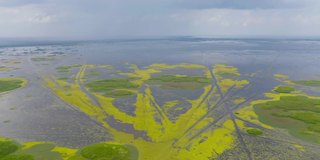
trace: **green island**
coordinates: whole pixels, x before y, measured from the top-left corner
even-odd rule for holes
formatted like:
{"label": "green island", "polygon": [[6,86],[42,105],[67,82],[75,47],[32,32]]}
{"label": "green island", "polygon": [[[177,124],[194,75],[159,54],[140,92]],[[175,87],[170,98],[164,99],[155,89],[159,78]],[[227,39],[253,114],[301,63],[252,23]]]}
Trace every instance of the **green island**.
{"label": "green island", "polygon": [[22,78],[0,78],[0,93],[6,92],[20,88],[26,85],[26,80]]}
{"label": "green island", "polygon": [[209,78],[200,76],[196,76],[178,75],[160,75],[150,78],[147,82],[147,83],[152,84],[160,85],[161,88],[166,89],[180,89],[185,90],[192,89],[196,89],[204,87],[206,85],[210,84],[211,80]]}
{"label": "green island", "polygon": [[320,106],[320,98],[313,98],[306,96],[297,95],[283,96],[280,95],[280,100],[275,100],[269,101],[265,103],[256,104],[254,107],[255,112],[259,115],[259,120],[262,122],[272,126],[287,129],[289,133],[300,138],[313,142],[320,143]]}
{"label": "green island", "polygon": [[254,136],[258,136],[263,134],[263,133],[260,129],[256,128],[248,128],[246,131],[247,133]]}
{"label": "green island", "polygon": [[138,85],[131,82],[129,81],[131,80],[127,79],[115,78],[117,79],[113,79],[99,80],[91,81],[85,84],[85,85],[90,91],[98,93],[101,93],[102,95],[114,97],[123,97],[130,96],[135,94],[135,90],[139,87]]}
{"label": "green island", "polygon": [[277,88],[273,90],[276,92],[281,93],[290,93],[296,90],[294,89],[296,88],[289,86],[279,86],[277,87],[275,87]]}

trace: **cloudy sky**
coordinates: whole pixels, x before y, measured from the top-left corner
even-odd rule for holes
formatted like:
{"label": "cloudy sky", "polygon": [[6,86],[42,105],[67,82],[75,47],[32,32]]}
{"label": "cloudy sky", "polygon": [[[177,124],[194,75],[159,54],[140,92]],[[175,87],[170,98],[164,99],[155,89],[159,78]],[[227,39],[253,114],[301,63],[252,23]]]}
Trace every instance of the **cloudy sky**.
{"label": "cloudy sky", "polygon": [[7,37],[45,37],[73,39],[99,39],[133,37],[152,37],[175,36],[206,36],[231,37],[320,37],[320,0],[0,0],[0,38]]}

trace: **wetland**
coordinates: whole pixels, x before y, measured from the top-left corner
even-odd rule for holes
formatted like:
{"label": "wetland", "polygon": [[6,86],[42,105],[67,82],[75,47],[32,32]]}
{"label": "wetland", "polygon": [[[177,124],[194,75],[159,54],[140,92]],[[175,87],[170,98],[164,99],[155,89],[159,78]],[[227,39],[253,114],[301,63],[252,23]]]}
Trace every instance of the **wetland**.
{"label": "wetland", "polygon": [[320,155],[320,71],[320,42],[315,40],[291,40],[205,39],[180,38],[174,39],[156,40],[82,42],[65,45],[41,45],[4,47],[0,48],[0,160],[102,160],[106,159],[121,160],[202,160],[217,159],[222,160],[238,158],[247,160],[282,159],[318,159]]}

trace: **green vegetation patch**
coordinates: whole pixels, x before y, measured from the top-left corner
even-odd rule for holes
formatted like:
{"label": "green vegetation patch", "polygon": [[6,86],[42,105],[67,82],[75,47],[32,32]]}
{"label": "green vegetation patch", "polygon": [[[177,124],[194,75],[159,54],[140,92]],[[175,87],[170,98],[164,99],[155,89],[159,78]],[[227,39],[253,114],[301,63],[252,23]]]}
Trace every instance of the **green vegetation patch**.
{"label": "green vegetation patch", "polygon": [[20,78],[0,78],[0,93],[10,91],[21,87],[25,84],[25,80],[24,80]]}
{"label": "green vegetation patch", "polygon": [[64,66],[60,66],[56,68],[57,71],[61,73],[69,73],[70,71],[70,69],[75,68],[77,68],[81,66],[82,65],[76,64],[74,65]]}
{"label": "green vegetation patch", "polygon": [[19,153],[20,145],[12,140],[8,139],[0,139],[0,159],[3,160],[34,160],[33,156],[22,153]]}
{"label": "green vegetation patch", "polygon": [[153,77],[148,80],[147,83],[151,84],[155,84],[160,85],[161,88],[166,89],[186,89],[184,90],[192,89],[196,89],[201,88],[211,83],[211,79],[208,79],[210,78],[199,76],[195,76],[177,75],[161,75],[159,76]]}
{"label": "green vegetation patch", "polygon": [[4,140],[6,141],[0,141],[0,158],[2,158],[12,153],[13,153],[18,150],[19,146],[13,141],[9,140]]}
{"label": "green vegetation patch", "polygon": [[256,128],[250,128],[246,130],[247,133],[251,135],[258,136],[263,134],[263,133],[260,129]]}
{"label": "green vegetation patch", "polygon": [[85,147],[84,148],[80,150],[80,155],[85,158],[92,160],[130,160],[131,158],[130,152],[128,148],[126,146],[114,144],[98,143],[100,144],[95,144]]}
{"label": "green vegetation patch", "polygon": [[138,153],[135,147],[131,146],[116,144],[100,143],[87,146],[81,149],[74,149],[56,146],[56,145],[52,143],[42,142],[27,142],[26,144],[22,145],[10,139],[0,137],[0,160],[138,160]]}
{"label": "green vegetation patch", "polygon": [[134,95],[137,88],[139,88],[139,85],[133,83],[128,79],[123,79],[117,78],[115,79],[97,80],[86,83],[85,85],[89,90],[94,92],[101,93],[106,96],[115,97],[124,97]]}
{"label": "green vegetation patch", "polygon": [[290,134],[297,137],[314,142],[320,143],[320,99],[312,98],[304,96],[281,96],[280,100],[272,101],[255,105],[254,108],[255,112],[259,115],[259,120],[269,125],[276,127],[283,128],[288,130]]}
{"label": "green vegetation patch", "polygon": [[315,87],[320,87],[320,80],[303,80],[299,81],[293,81],[293,83],[300,85],[308,86]]}
{"label": "green vegetation patch", "polygon": [[296,88],[289,86],[280,86],[276,87],[277,88],[273,91],[280,93],[290,93],[296,90],[294,89]]}

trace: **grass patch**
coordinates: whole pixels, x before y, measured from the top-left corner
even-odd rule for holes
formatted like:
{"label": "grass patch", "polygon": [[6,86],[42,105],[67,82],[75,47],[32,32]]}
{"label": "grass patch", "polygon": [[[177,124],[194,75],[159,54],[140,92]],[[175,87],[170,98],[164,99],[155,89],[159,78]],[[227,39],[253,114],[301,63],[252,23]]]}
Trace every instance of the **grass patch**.
{"label": "grass patch", "polygon": [[85,147],[81,149],[73,149],[62,147],[57,146],[53,143],[41,142],[28,142],[22,145],[21,145],[10,139],[0,137],[0,160],[68,160],[128,160],[134,160],[138,159],[138,155],[136,147],[131,146],[116,144],[111,144],[103,143],[93,144]]}
{"label": "grass patch", "polygon": [[258,136],[263,134],[263,133],[260,129],[256,128],[250,128],[246,130],[247,133],[251,135]]}
{"label": "grass patch", "polygon": [[25,84],[25,80],[24,80],[20,78],[0,78],[0,93],[10,91],[21,87]]}
{"label": "grass patch", "polygon": [[279,100],[271,101],[255,105],[254,108],[255,112],[259,115],[259,120],[269,125],[276,127],[283,128],[288,130],[290,134],[297,137],[314,142],[320,143],[320,99],[311,98],[304,96],[282,96]]}
{"label": "grass patch", "polygon": [[106,96],[115,97],[124,97],[133,95],[136,93],[134,92],[138,87],[139,89],[139,85],[133,83],[128,79],[124,79],[116,78],[118,79],[114,79],[98,80],[89,82],[84,85],[89,89],[89,90],[97,93],[101,93]]}
{"label": "grass patch", "polygon": [[18,144],[17,145],[14,141],[8,140],[6,141],[0,141],[0,159],[8,155],[17,151],[19,147]]}
{"label": "grass patch", "polygon": [[315,87],[320,87],[320,80],[303,80],[299,81],[293,81],[293,83],[300,85],[308,86]]}
{"label": "grass patch", "polygon": [[201,88],[209,84],[210,84],[211,80],[209,78],[200,76],[195,76],[177,75],[162,75],[154,77],[153,77],[148,80],[147,83],[152,84],[156,84],[160,85],[161,88],[168,89],[196,89]]}
{"label": "grass patch", "polygon": [[296,90],[294,89],[296,88],[289,86],[279,86],[277,87],[275,87],[277,88],[273,90],[276,92],[281,93],[290,93]]}
{"label": "grass patch", "polygon": [[122,145],[113,144],[99,143],[100,144],[95,144],[85,147],[84,148],[80,150],[80,155],[85,158],[92,160],[130,160],[131,158],[130,152],[128,148]]}

